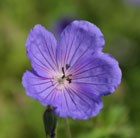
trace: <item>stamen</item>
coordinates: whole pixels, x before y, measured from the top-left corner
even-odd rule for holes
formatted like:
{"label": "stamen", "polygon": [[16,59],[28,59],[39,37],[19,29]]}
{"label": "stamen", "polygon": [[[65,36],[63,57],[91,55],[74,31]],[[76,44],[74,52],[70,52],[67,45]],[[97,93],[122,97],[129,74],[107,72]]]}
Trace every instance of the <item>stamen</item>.
{"label": "stamen", "polygon": [[69,83],[73,82],[72,81],[72,79],[69,79]]}
{"label": "stamen", "polygon": [[65,77],[65,75],[64,75],[60,78],[64,79]]}
{"label": "stamen", "polygon": [[[64,80],[63,81],[65,80],[69,82],[70,84],[72,81],[72,79],[70,78],[72,75],[73,74],[69,74],[68,76],[65,75],[65,71],[63,66],[62,68],[62,72],[63,74],[61,78],[62,80],[60,81]],[[70,66],[71,65],[66,64],[66,68],[67,70]]]}
{"label": "stamen", "polygon": [[64,67],[62,67],[62,73],[65,75]]}
{"label": "stamen", "polygon": [[66,79],[70,84],[72,81],[72,79],[68,78]]}
{"label": "stamen", "polygon": [[66,64],[66,70],[71,66],[68,64]]}

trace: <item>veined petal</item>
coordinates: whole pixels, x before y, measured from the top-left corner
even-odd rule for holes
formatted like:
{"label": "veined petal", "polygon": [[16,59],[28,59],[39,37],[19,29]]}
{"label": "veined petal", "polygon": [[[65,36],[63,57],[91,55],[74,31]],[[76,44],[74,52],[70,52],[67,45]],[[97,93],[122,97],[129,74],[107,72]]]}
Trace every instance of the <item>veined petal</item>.
{"label": "veined petal", "polygon": [[61,100],[60,98],[61,104],[56,109],[57,114],[62,117],[72,117],[74,119],[88,119],[90,117],[96,116],[99,112],[102,109],[103,105],[101,98],[93,93],[89,93],[88,90],[85,90],[85,91],[79,87],[75,86],[77,87],[70,86],[69,88],[65,88],[65,89],[61,94]]}
{"label": "veined petal", "polygon": [[40,25],[36,25],[30,32],[26,41],[26,45],[27,55],[31,62],[33,68],[38,74],[42,76],[46,76],[46,74],[50,74],[51,71],[55,71],[57,67],[56,58],[56,40],[52,33],[48,32],[45,28]]}
{"label": "veined petal", "polygon": [[97,115],[103,106],[101,98],[93,93],[88,92],[88,88],[87,90],[85,90],[81,87],[76,87],[72,85],[68,88],[63,89],[59,89],[57,88],[57,84],[54,84],[51,78],[43,78],[37,75],[36,72],[32,71],[26,71],[23,76],[22,81],[22,83],[26,90],[26,94],[39,101],[46,106],[49,105],[53,106],[57,110],[55,110],[58,115],[62,117],[71,117],[74,119],[87,119],[90,117]]}
{"label": "veined petal", "polygon": [[73,68],[72,69],[71,71],[73,75],[73,79],[72,82],[80,86],[85,85],[86,85],[87,89],[97,95],[104,95],[112,93],[120,83],[122,74],[117,61],[111,56],[109,54],[105,54],[101,52],[100,52],[91,57],[91,59],[86,62],[82,62],[82,59],[79,64]]}
{"label": "veined petal", "polygon": [[57,48],[57,54],[58,62],[60,62],[61,66],[66,66],[66,64],[72,66],[77,63],[78,63],[79,60],[84,59],[88,59],[88,57],[93,56],[91,55],[97,51],[101,51],[105,43],[103,34],[97,26],[89,22],[85,21],[74,21],[65,28],[61,35],[60,41]]}
{"label": "veined petal", "polygon": [[[47,105],[55,105],[54,100],[51,98],[54,98],[56,92],[56,88],[57,84],[52,81],[52,78],[48,78],[39,76],[35,71],[26,71],[23,76],[22,81],[22,83],[24,87],[26,90],[26,94],[29,96],[33,97],[35,99],[39,100],[42,104]],[[56,99],[58,99],[57,97]]]}

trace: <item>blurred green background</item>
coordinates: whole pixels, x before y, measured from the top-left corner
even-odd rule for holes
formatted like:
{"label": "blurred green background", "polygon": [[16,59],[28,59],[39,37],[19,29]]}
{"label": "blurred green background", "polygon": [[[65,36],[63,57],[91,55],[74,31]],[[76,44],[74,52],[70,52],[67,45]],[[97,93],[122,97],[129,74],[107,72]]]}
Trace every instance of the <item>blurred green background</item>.
{"label": "blurred green background", "polygon": [[[45,108],[38,101],[26,96],[25,91],[21,84],[22,75],[24,71],[31,68],[29,61],[26,57],[26,53],[24,44],[29,31],[34,25],[39,23],[46,27],[47,29],[52,30],[57,21],[63,16],[72,17],[89,21],[96,24],[102,31],[105,37],[106,45],[104,51],[112,54],[120,63],[123,74],[122,82],[121,84],[114,94],[104,97],[103,96],[104,107],[98,116],[85,121],[69,119],[70,128],[72,134],[72,138],[140,138],[140,56],[140,5],[136,4],[133,0],[117,0],[70,0],[72,1],[63,0],[0,0],[0,138],[45,138],[45,134],[42,119],[42,115]],[[66,123],[65,119],[59,118],[57,130],[58,134],[57,138],[63,138],[68,137]]]}

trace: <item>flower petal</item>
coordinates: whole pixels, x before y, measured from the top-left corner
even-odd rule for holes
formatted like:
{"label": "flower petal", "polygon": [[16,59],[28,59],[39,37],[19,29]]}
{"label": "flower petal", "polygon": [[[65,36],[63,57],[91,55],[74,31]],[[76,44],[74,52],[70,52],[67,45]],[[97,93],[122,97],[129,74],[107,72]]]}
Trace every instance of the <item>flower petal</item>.
{"label": "flower petal", "polygon": [[54,105],[55,103],[53,104],[52,95],[54,95],[56,91],[56,83],[55,85],[53,81],[52,83],[52,78],[48,78],[44,77],[44,78],[40,76],[34,71],[26,71],[23,76],[22,81],[22,83],[25,89],[26,89],[26,93],[29,97],[30,96],[35,99],[39,100],[42,104],[46,105]]}
{"label": "flower petal", "polygon": [[71,117],[74,119],[87,119],[98,114],[100,110],[103,106],[101,99],[101,98],[93,93],[88,93],[87,91],[83,91],[82,88],[78,87],[71,87],[63,89],[57,89],[57,85],[52,83],[51,78],[43,78],[37,75],[36,72],[32,71],[26,71],[23,76],[22,81],[22,83],[26,90],[27,95],[32,97],[32,98],[36,99],[41,102],[44,106],[50,105],[54,107],[55,107],[56,111],[57,114],[62,117]]}
{"label": "flower petal", "polygon": [[100,97],[92,93],[88,93],[87,91],[83,91],[81,88],[77,87],[70,87],[68,88],[67,88],[62,92],[60,98],[61,96],[60,102],[61,100],[61,106],[59,106],[56,108],[56,112],[59,116],[64,117],[72,117],[74,119],[88,119],[89,117],[96,116],[99,112],[102,109],[103,105],[102,101]]}
{"label": "flower petal", "polygon": [[45,28],[40,25],[36,25],[30,32],[28,37],[26,41],[26,45],[27,55],[30,60],[33,68],[39,75],[44,76],[52,71],[55,71],[57,67],[56,58],[56,40],[52,33],[48,32]]}
{"label": "flower petal", "polygon": [[112,93],[120,83],[122,74],[117,61],[111,56],[109,54],[105,54],[101,52],[100,52],[96,54],[88,61],[86,62],[79,61],[81,62],[71,70],[73,77],[72,82],[80,86],[84,85],[85,86],[86,84],[86,89],[87,89],[97,95],[104,95]]}
{"label": "flower petal", "polygon": [[101,51],[105,43],[103,35],[99,28],[95,25],[89,22],[85,21],[75,21],[73,22],[65,28],[61,35],[60,41],[57,48],[57,54],[58,62],[60,62],[61,66],[66,66],[66,64],[72,66],[82,58],[84,59],[90,56],[95,52],[97,51]]}

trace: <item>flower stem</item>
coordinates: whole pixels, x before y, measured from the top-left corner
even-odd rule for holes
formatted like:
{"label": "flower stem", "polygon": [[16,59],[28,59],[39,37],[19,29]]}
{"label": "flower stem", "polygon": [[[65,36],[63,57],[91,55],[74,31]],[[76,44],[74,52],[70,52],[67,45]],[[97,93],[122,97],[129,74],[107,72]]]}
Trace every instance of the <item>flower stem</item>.
{"label": "flower stem", "polygon": [[67,129],[66,127],[67,131],[68,138],[72,138],[71,132],[69,124],[69,122],[68,118],[65,119],[66,125]]}

